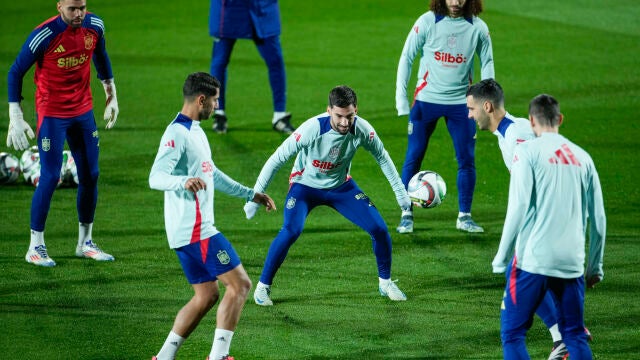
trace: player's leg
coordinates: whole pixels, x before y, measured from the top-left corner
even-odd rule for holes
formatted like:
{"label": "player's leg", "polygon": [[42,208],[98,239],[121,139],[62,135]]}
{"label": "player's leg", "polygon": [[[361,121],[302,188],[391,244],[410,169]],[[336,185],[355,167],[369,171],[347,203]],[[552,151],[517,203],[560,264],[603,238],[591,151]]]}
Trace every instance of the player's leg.
{"label": "player's leg", "polygon": [[557,322],[556,304],[551,291],[547,291],[542,301],[536,310],[536,314],[540,317],[547,327],[552,337],[553,345],[549,359],[562,359],[567,352],[566,346],[562,341],[562,337]]}
{"label": "player's leg", "polygon": [[274,36],[263,39],[258,39],[254,40],[257,48],[260,54],[268,68],[268,74],[270,86],[272,91],[273,105],[274,112],[282,112],[286,111],[286,77],[285,66],[279,36]]}
{"label": "player's leg", "polygon": [[[431,136],[435,130],[438,120],[442,115],[436,105],[423,102],[416,100],[409,114],[407,147],[401,173],[401,179],[406,189],[410,179],[419,171],[427,149],[429,142]],[[403,211],[401,215],[401,220],[399,225],[395,230],[400,233],[413,233],[413,215],[411,211]]]}
{"label": "player's leg", "polygon": [[215,273],[218,279],[226,288],[217,310],[215,331],[209,359],[220,359],[228,355],[231,342],[249,292],[252,285],[248,275],[241,263],[238,255],[230,243],[221,232],[206,241],[201,241],[202,249],[207,241],[208,250],[206,256],[206,265],[210,273]]}
{"label": "player's leg", "polygon": [[272,119],[272,125],[274,130],[287,133],[293,132],[296,129],[290,124],[291,114],[286,112],[286,73],[279,36],[276,35],[262,39],[255,38],[254,42],[268,69],[268,74],[270,86],[272,93],[272,97],[274,112]]}
{"label": "player's leg", "polygon": [[[218,283],[216,277],[210,273],[206,266],[206,261],[203,261],[203,250],[208,250],[208,247],[201,248],[201,242],[197,242],[175,249],[175,250],[185,275],[188,281],[193,287],[194,293],[193,297],[180,310],[176,316],[172,329],[159,352],[156,356],[157,360],[174,359],[179,348],[197,326],[202,319],[215,304],[217,302],[219,295]],[[205,253],[204,258],[208,260]]]}
{"label": "player's leg", "polygon": [[213,130],[219,133],[225,133],[227,130],[227,119],[225,111],[226,107],[226,95],[228,67],[232,51],[236,41],[236,39],[226,38],[214,38],[213,42],[212,51],[210,70],[211,75],[215,77],[220,81],[221,85],[218,103],[218,109],[215,110],[214,115],[214,119]]}
{"label": "player's leg", "polygon": [[41,266],[55,266],[55,262],[49,257],[44,240],[44,230],[53,194],[59,182],[65,137],[65,130],[69,123],[69,119],[60,119],[48,117],[40,117],[37,141],[39,154],[40,168],[40,177],[32,198],[30,218],[31,237],[28,251],[25,257],[26,261]]}
{"label": "player's leg", "polygon": [[270,298],[270,288],[276,273],[284,261],[290,248],[301,234],[307,216],[312,209],[320,203],[318,199],[323,191],[299,184],[293,183],[290,188],[285,201],[284,210],[284,222],[279,232],[271,243],[263,267],[259,282],[254,293],[254,299],[257,305],[269,306],[273,304]]}
{"label": "player's leg", "polygon": [[66,137],[76,165],[78,174],[77,207],[79,226],[79,232],[76,250],[76,256],[90,258],[100,261],[113,261],[114,257],[100,249],[93,240],[92,231],[98,196],[99,158],[99,137],[93,111],[90,111],[76,118],[67,130]]}
{"label": "player's leg", "polygon": [[476,129],[476,125],[474,121],[468,118],[468,110],[465,104],[447,106],[446,122],[448,130],[452,139],[456,155],[458,165],[457,180],[457,186],[459,194],[459,214],[456,223],[456,227],[460,230],[475,233],[484,231],[483,228],[474,222],[471,216],[471,209],[476,180],[475,157]]}
{"label": "player's leg", "polygon": [[503,354],[505,360],[517,359],[529,359],[525,341],[526,333],[531,326],[533,321],[533,316],[538,305],[542,300],[546,291],[546,277],[541,275],[529,273],[516,268],[515,259],[507,266],[506,277],[506,285],[501,307],[501,338],[503,346]]}
{"label": "player's leg", "polygon": [[558,324],[563,337],[563,341],[567,347],[571,358],[574,359],[583,359],[587,360],[592,359],[592,353],[587,341],[587,337],[584,330],[584,296],[585,286],[583,277],[579,277],[575,279],[568,279],[550,278],[550,288],[553,292],[557,300]]}
{"label": "player's leg", "polygon": [[379,290],[381,295],[388,296],[391,300],[400,301],[406,300],[406,296],[391,279],[392,249],[392,244],[388,229],[384,220],[375,206],[366,194],[357,186],[356,182],[352,179],[339,187],[327,192],[327,196],[331,206],[346,218],[367,232],[371,238],[373,251],[376,259],[379,281]]}

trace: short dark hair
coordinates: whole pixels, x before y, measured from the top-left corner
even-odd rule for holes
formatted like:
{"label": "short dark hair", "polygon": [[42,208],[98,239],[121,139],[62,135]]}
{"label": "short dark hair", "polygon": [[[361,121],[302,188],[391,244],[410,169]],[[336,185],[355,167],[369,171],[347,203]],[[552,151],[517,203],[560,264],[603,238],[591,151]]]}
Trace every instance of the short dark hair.
{"label": "short dark hair", "polygon": [[500,107],[504,106],[504,93],[502,87],[495,80],[490,78],[491,79],[486,79],[474,84],[468,88],[466,96],[473,96],[475,101],[480,102],[488,101],[492,103],[496,106]]}
{"label": "short dark hair", "polygon": [[560,115],[561,115],[559,103],[553,96],[546,94],[540,94],[532,99],[529,105],[529,115],[535,118],[540,125],[545,126],[550,126],[554,127],[559,125],[560,121]]}
{"label": "short dark hair", "polygon": [[344,85],[334,87],[329,94],[329,106],[332,107],[336,106],[341,108],[345,108],[350,105],[357,106],[357,98],[356,94],[353,89],[349,87]]}
{"label": "short dark hair", "polygon": [[186,79],[183,88],[183,95],[185,99],[192,99],[198,95],[202,94],[208,97],[215,96],[218,92],[221,86],[220,81],[208,73],[204,72],[194,72],[196,73],[189,74]]}
{"label": "short dark hair", "polygon": [[[467,0],[463,7],[463,17],[468,18],[479,15],[483,10],[482,0]],[[446,4],[446,0],[431,0],[430,5],[430,10],[437,15],[444,16],[448,16],[449,12],[448,8]]]}

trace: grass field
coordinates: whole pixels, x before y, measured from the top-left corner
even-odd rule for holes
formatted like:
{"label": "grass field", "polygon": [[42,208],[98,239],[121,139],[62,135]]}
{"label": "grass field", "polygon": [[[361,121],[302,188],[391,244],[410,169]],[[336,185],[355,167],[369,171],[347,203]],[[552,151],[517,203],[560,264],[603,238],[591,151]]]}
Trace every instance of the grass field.
{"label": "grass field", "polygon": [[[101,131],[100,194],[94,231],[95,240],[117,259],[112,264],[76,259],[74,253],[77,232],[74,189],[61,189],[55,193],[45,232],[50,256],[59,264],[54,268],[38,268],[23,261],[29,239],[29,209],[33,188],[23,183],[0,188],[0,321],[4,335],[0,337],[1,359],[148,359],[160,349],[176,313],[193,294],[165,237],[162,210],[162,193],[148,189],[147,178],[162,132],[182,106],[181,87],[188,72],[209,70],[211,42],[207,29],[208,2],[88,0],[88,7],[106,21],[108,46],[118,88],[120,117],[113,131]],[[439,208],[416,212],[416,232],[410,235],[391,234],[394,242],[393,276],[410,299],[396,304],[378,295],[374,257],[368,235],[329,209],[315,210],[273,283],[274,308],[261,308],[248,301],[230,350],[237,359],[500,359],[499,309],[504,283],[502,276],[492,274],[490,264],[498,245],[507,203],[508,177],[494,135],[484,132],[477,134],[477,181],[473,212],[475,220],[487,230],[483,235],[470,235],[456,231],[457,198],[454,151],[444,125],[438,126],[422,168],[439,171],[449,185],[448,199]],[[640,136],[637,114],[640,103],[640,7],[635,0],[622,0],[611,3],[593,0],[567,2],[490,0],[482,16],[491,29],[497,78],[506,91],[507,111],[525,117],[529,99],[543,91],[558,97],[566,119],[560,131],[590,152],[601,176],[608,221],[604,282],[586,294],[586,323],[596,339],[591,345],[596,359],[640,359],[640,205],[638,148]],[[283,43],[288,79],[288,108],[297,124],[325,109],[327,92],[335,85],[348,84],[358,92],[360,115],[374,124],[399,170],[406,146],[406,119],[397,118],[394,103],[396,65],[403,43],[414,20],[427,9],[427,1],[282,0]],[[217,166],[236,179],[251,186],[265,160],[285,137],[270,130],[271,100],[265,67],[251,41],[240,41],[232,55],[227,96],[230,132],[223,136],[208,132]],[[244,219],[241,200],[220,194],[216,198],[216,224],[233,243],[255,284],[269,245],[282,223],[281,212]],[[4,21],[0,22],[0,67],[5,75],[30,30],[55,12],[55,1],[34,0],[3,4]],[[392,230],[400,215],[391,189],[372,157],[362,150],[355,158],[351,174],[373,199]],[[178,359],[204,359],[210,350],[216,312],[211,312],[180,350]],[[546,359],[552,342],[541,320],[536,319],[527,340],[532,359]],[[280,208],[286,195],[288,168],[284,168],[268,190]],[[32,71],[25,78],[23,108],[34,125]],[[0,151],[6,151],[7,107],[0,111]],[[94,83],[97,116],[102,112],[104,96],[98,81]],[[0,98],[6,99],[6,76],[0,88]]]}

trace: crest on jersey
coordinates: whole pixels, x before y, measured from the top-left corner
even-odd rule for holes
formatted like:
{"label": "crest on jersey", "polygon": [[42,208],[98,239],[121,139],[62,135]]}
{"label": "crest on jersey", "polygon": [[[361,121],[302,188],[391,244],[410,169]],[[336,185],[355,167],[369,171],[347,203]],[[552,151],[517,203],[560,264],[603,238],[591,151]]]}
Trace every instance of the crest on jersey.
{"label": "crest on jersey", "polygon": [[287,200],[286,207],[287,209],[291,209],[295,206],[296,200],[297,199],[292,197]]}
{"label": "crest on jersey", "polygon": [[448,37],[447,44],[450,49],[456,49],[457,47],[457,39],[455,34],[450,34]]}
{"label": "crest on jersey", "polygon": [[84,38],[85,49],[87,50],[91,50],[93,48],[94,44],[94,37],[90,35],[86,35]]}
{"label": "crest on jersey", "polygon": [[50,140],[51,139],[44,137],[41,142],[42,150],[46,152],[50,150]]}
{"label": "crest on jersey", "polygon": [[337,159],[340,154],[340,146],[335,146],[331,148],[329,152],[329,157],[332,159]]}
{"label": "crest on jersey", "polygon": [[217,257],[221,264],[226,265],[230,263],[230,257],[226,251],[227,250],[219,250],[217,254]]}

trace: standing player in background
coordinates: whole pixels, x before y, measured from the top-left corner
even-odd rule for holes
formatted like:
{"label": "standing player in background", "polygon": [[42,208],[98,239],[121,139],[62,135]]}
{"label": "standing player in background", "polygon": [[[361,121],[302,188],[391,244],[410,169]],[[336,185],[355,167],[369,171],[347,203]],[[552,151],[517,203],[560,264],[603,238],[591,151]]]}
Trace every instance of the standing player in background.
{"label": "standing player in background", "polygon": [[271,88],[274,112],[272,119],[272,128],[276,131],[288,134],[292,133],[294,129],[290,122],[291,114],[286,112],[286,75],[280,40],[281,29],[279,5],[277,0],[236,0],[232,1],[216,0],[210,0],[209,33],[214,38],[211,63],[211,74],[222,82],[222,87],[219,102],[219,109],[215,111],[213,129],[219,133],[226,133],[227,129],[226,102],[225,92],[227,87],[227,69],[233,48],[237,39],[252,39],[268,68],[269,83]]}
{"label": "standing player in background", "polygon": [[[504,109],[504,94],[500,85],[494,79],[485,79],[471,86],[467,92],[467,107],[469,111],[469,118],[475,120],[480,130],[488,130],[497,136],[500,149],[506,166],[510,171],[513,160],[513,155],[517,145],[524,142],[535,138],[530,122],[526,119],[513,117]],[[562,360],[567,353],[566,347],[562,340],[562,336],[558,328],[556,311],[551,292],[549,290],[536,310],[536,314],[541,318],[549,330],[553,340],[553,345],[549,360]]]}
{"label": "standing player in background", "polygon": [[[482,0],[431,0],[429,11],[421,16],[414,24],[406,40],[398,65],[396,89],[396,106],[399,116],[409,114],[408,131],[408,144],[402,171],[402,180],[406,188],[413,175],[419,171],[428,146],[429,140],[435,129],[439,118],[444,117],[449,132],[452,138],[458,165],[457,180],[459,212],[456,224],[457,229],[473,233],[484,232],[483,228],[476,224],[471,217],[471,208],[476,179],[475,154],[476,129],[474,123],[468,119],[465,98],[466,90],[472,82],[474,67],[474,54],[478,55],[481,65],[481,79],[494,78],[492,46],[487,25],[478,16],[482,10]],[[421,54],[418,78],[413,104],[410,110],[407,92],[407,87],[414,59]],[[400,225],[396,228],[399,233],[413,233],[413,213],[410,209],[402,212]]]}
{"label": "standing player in background", "polygon": [[[585,280],[590,288],[603,279],[603,260],[606,226],[606,220],[600,183],[597,171],[589,154],[560,134],[558,129],[563,120],[558,102],[552,97],[543,93],[532,100],[529,107],[529,118],[536,138],[518,145],[515,150],[512,164],[507,213],[499,248],[492,264],[494,273],[508,273],[501,309],[501,335],[505,359],[529,359],[525,343],[526,333],[532,323],[534,314],[550,291],[557,305],[559,328],[571,358],[584,360],[593,358],[583,326]],[[585,275],[585,236],[588,227],[589,249],[588,260]]]}
{"label": "standing player in background", "polygon": [[41,167],[41,175],[31,203],[31,239],[25,261],[41,266],[55,266],[55,262],[48,255],[44,239],[44,229],[53,194],[59,182],[65,138],[68,144],[76,164],[78,173],[77,208],[79,224],[79,235],[75,256],[91,258],[100,261],[113,261],[115,257],[104,252],[93,242],[92,231],[97,200],[99,139],[93,111],[90,77],[91,59],[96,67],[98,78],[102,81],[107,100],[104,115],[107,130],[114,126],[119,112],[111,64],[105,45],[105,27],[102,19],[86,11],[86,0],[59,0],[57,4],[58,15],[47,20],[31,32],[10,69],[8,76],[8,94],[10,122],[6,146],[12,146],[17,150],[25,150],[30,146],[27,136],[34,138],[33,131],[24,118],[21,106],[23,77],[35,62],[37,138]]}
{"label": "standing player in background", "polygon": [[[301,234],[307,216],[315,207],[323,205],[330,206],[370,235],[377,263],[380,294],[395,301],[405,301],[406,296],[391,279],[392,247],[391,240],[387,227],[378,210],[350,176],[351,162],[358,148],[362,147],[371,153],[377,161],[395,193],[396,199],[401,208],[406,209],[410,207],[410,200],[392,161],[372,126],[364,119],[357,116],[357,98],[355,92],[347,86],[337,86],[330,91],[327,111],[306,121],[278,147],[264,165],[254,187],[257,192],[265,191],[276,173],[290,158],[297,154],[290,177],[290,186],[285,205],[283,226],[270,246],[259,282],[254,293],[254,300],[258,305],[267,306],[274,305],[270,297],[272,281],[291,247]],[[245,204],[248,219],[253,217],[258,205],[252,202]]]}
{"label": "standing player in background", "polygon": [[158,360],[173,359],[181,345],[217,301],[219,297],[218,278],[225,286],[226,290],[217,311],[216,326],[212,348],[208,360],[231,359],[228,355],[232,337],[251,286],[251,282],[232,245],[214,226],[214,188],[230,195],[258,202],[266,206],[267,210],[276,209],[273,200],[265,194],[257,193],[231,179],[214,165],[208,140],[200,125],[201,121],[209,119],[217,105],[220,86],[219,81],[207,73],[192,73],[186,79],[183,88],[184,103],[181,111],[167,128],[162,138],[149,178],[150,187],[165,192],[165,225],[169,244],[176,252],[185,274],[194,291],[194,296],[177,314],[173,327],[159,353],[153,358]]}

